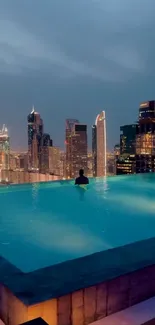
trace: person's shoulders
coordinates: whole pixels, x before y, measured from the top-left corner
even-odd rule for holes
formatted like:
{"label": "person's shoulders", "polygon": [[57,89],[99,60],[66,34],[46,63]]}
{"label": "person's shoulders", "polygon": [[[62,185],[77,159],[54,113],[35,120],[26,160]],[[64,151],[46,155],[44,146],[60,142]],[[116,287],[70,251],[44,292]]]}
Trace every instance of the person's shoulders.
{"label": "person's shoulders", "polygon": [[89,183],[89,181],[88,177],[84,176],[86,181]]}
{"label": "person's shoulders", "polygon": [[80,177],[77,177],[75,180],[75,185],[78,185]]}

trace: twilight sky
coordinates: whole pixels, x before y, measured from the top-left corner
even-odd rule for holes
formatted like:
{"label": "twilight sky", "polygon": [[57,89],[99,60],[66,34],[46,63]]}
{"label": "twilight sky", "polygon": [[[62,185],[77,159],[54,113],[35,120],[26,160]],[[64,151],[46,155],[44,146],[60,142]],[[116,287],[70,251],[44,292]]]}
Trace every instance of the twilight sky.
{"label": "twilight sky", "polygon": [[64,138],[65,118],[78,118],[81,122],[89,124],[89,145],[91,141],[91,127],[98,112],[105,109],[107,118],[107,127],[108,147],[112,148],[119,140],[119,129],[120,125],[134,122],[137,117],[139,102],[150,99],[155,99],[155,0],[0,0],[0,120],[0,124],[6,123],[9,129],[13,148],[27,148],[27,116],[33,104],[40,113],[44,121],[45,131],[50,133],[56,145],[63,146]]}

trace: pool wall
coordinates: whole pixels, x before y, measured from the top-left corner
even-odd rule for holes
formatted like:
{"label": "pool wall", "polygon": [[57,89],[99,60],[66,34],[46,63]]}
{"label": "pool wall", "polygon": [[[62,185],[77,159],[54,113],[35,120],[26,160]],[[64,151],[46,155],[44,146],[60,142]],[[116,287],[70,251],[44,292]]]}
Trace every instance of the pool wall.
{"label": "pool wall", "polygon": [[48,300],[41,303],[30,306],[26,306],[7,289],[2,284],[0,287],[0,317],[6,325],[17,325],[41,316],[49,325],[85,325],[119,311],[142,301],[155,295],[155,265],[154,265],[138,271],[101,283],[95,286],[88,287],[55,299]]}

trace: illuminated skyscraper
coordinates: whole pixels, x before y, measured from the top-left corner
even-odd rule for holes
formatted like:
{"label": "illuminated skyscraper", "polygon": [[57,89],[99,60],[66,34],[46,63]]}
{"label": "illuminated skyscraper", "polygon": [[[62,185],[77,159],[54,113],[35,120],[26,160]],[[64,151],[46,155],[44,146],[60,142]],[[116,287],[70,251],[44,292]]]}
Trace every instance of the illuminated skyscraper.
{"label": "illuminated skyscraper", "polygon": [[154,101],[149,101],[141,103],[139,109],[139,120],[137,132],[136,143],[136,173],[138,173],[155,172],[155,101],[153,100]]}
{"label": "illuminated skyscraper", "polygon": [[92,167],[93,177],[96,177],[97,175],[97,132],[96,125],[93,125],[92,128]]}
{"label": "illuminated skyscraper", "polygon": [[33,108],[31,113],[28,116],[28,166],[29,170],[37,170],[39,169],[40,153],[41,145],[41,141],[43,133],[43,122],[40,116],[40,114],[35,111],[34,108]]}
{"label": "illuminated skyscraper", "polygon": [[95,125],[93,125],[92,138],[92,143],[93,163],[93,175],[98,177],[105,176],[106,174],[106,130],[106,126],[105,113],[103,110],[97,117],[95,123]]}
{"label": "illuminated skyscraper", "polygon": [[78,176],[79,175],[79,171],[81,168],[84,169],[85,175],[87,175],[87,159],[88,161],[87,152],[87,125],[81,124],[75,124],[73,130],[73,132],[71,138],[71,157],[72,161],[71,170],[71,177],[74,178]]}
{"label": "illuminated skyscraper", "polygon": [[121,134],[120,135],[120,153],[121,155],[125,154],[129,154],[133,155],[135,154],[136,144],[136,140],[137,124],[133,124],[129,125],[125,125],[120,127]]}
{"label": "illuminated skyscraper", "polygon": [[61,172],[60,170],[61,164],[61,152],[60,148],[53,146],[54,147],[49,147],[49,170],[50,174],[60,176]]}
{"label": "illuminated skyscraper", "polygon": [[116,159],[120,156],[120,144],[116,144],[114,147],[114,155]]}
{"label": "illuminated skyscraper", "polygon": [[136,172],[136,158],[135,154],[136,150],[136,135],[138,127],[138,125],[136,124],[132,124],[130,125],[125,125],[120,127],[121,134],[120,135],[120,154],[118,158],[117,156],[116,163],[116,173],[117,175],[126,174],[132,174]]}
{"label": "illuminated skyscraper", "polygon": [[88,177],[92,177],[93,175],[93,171],[92,166],[93,168],[92,163],[92,152],[88,152],[87,157],[87,175]]}
{"label": "illuminated skyscraper", "polygon": [[65,133],[66,131],[65,137],[66,153],[66,178],[71,178],[72,176],[72,136],[74,129],[74,125],[80,122],[76,119],[67,119],[66,122],[66,128]]}
{"label": "illuminated skyscraper", "polygon": [[4,124],[2,130],[0,130],[0,169],[3,170],[7,170],[9,169],[9,165],[10,149],[10,142],[7,128],[6,128]]}
{"label": "illuminated skyscraper", "polygon": [[107,152],[107,175],[110,176],[115,174],[115,157],[114,152]]}

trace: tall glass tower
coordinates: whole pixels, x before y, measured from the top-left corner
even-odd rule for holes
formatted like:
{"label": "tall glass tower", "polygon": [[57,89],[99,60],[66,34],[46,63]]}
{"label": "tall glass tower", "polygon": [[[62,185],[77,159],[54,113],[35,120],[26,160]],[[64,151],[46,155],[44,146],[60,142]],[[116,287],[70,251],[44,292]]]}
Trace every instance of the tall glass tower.
{"label": "tall glass tower", "polygon": [[103,110],[101,113],[97,115],[95,123],[95,125],[93,125],[92,138],[92,142],[93,160],[93,175],[98,177],[105,176],[106,174],[106,129],[106,124],[105,113]]}
{"label": "tall glass tower", "polygon": [[31,112],[28,116],[27,121],[28,119],[28,169],[30,170],[37,171],[39,168],[40,154],[41,144],[43,132],[43,122],[41,118],[39,113],[35,111],[34,107]]}

